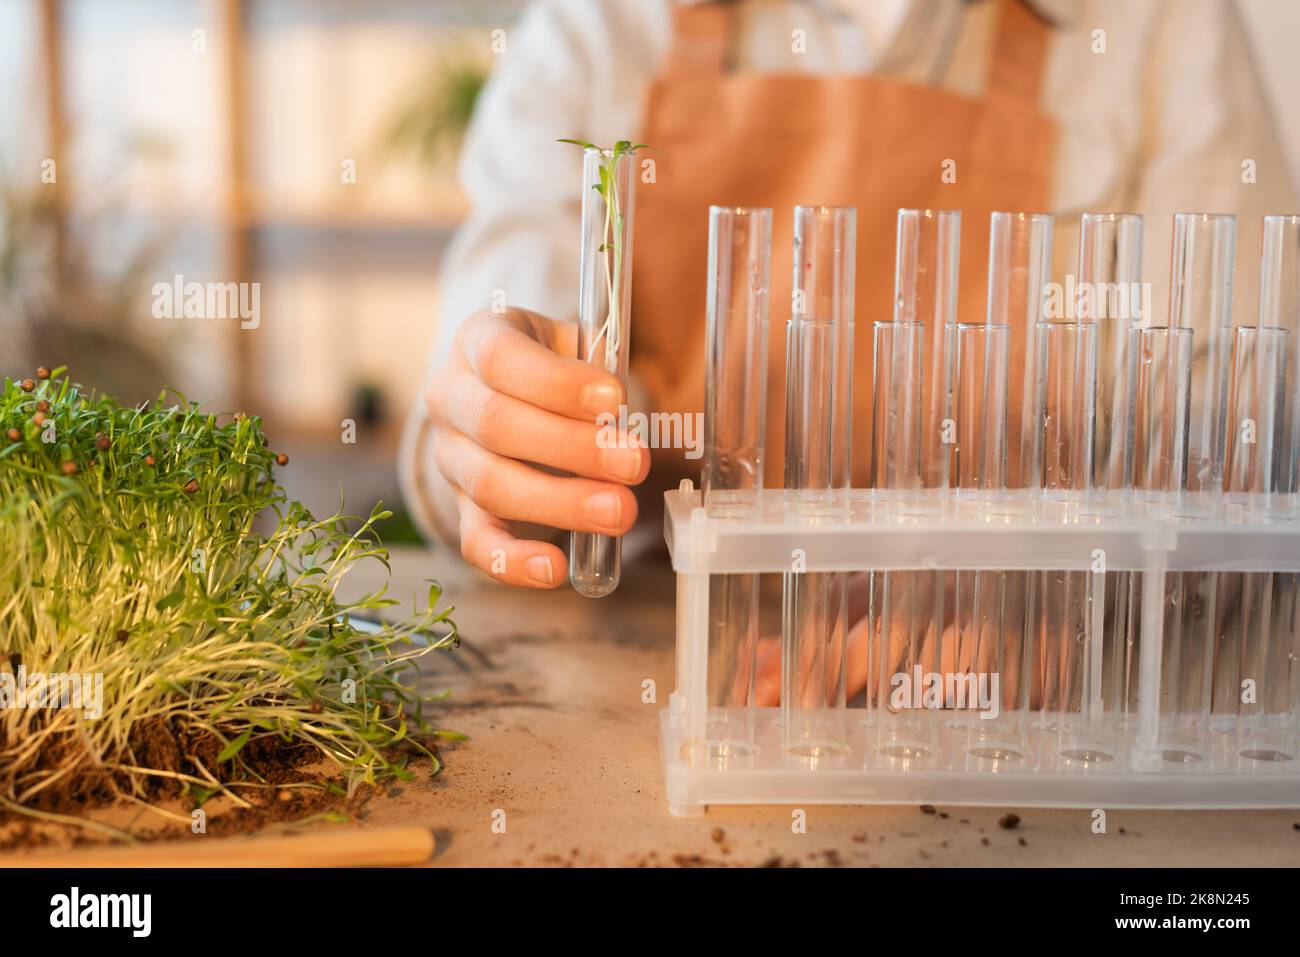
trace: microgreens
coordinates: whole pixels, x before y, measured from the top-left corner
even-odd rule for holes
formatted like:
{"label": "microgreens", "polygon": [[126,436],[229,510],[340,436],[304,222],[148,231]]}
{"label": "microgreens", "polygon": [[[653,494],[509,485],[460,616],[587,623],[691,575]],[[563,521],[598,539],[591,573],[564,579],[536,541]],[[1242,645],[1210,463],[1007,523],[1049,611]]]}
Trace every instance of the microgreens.
{"label": "microgreens", "polygon": [[[155,795],[162,780],[176,781],[197,804],[217,792],[246,807],[237,789],[270,786],[248,755],[272,747],[309,747],[344,769],[350,793],[363,782],[412,776],[393,746],[428,757],[438,771],[432,738],[460,736],[437,730],[421,714],[429,700],[408,687],[419,657],[458,641],[450,610],[436,611],[441,589],[431,583],[426,604],[402,624],[368,628],[351,616],[397,605],[382,589],[357,601],[342,601],[335,593],[348,570],[368,558],[389,566],[375,526],[391,515],[378,504],[363,521],[339,513],[320,520],[284,494],[272,471],[288,459],[269,450],[258,417],[217,417],[173,392],[135,408],[81,391],[57,370],[40,369],[37,380],[5,380],[0,399],[0,673],[103,674],[102,718],[69,708],[0,709],[0,808],[49,818],[59,795],[84,793],[90,775],[114,795],[142,801]],[[177,743],[204,739],[215,753],[181,750],[179,769],[149,766],[141,735],[160,728]]]}
{"label": "microgreens", "polygon": [[591,362],[595,359],[598,345],[603,338],[605,345],[604,368],[614,374],[618,372],[621,328],[622,265],[625,251],[624,216],[619,204],[617,173],[619,162],[625,156],[650,147],[625,140],[618,141],[612,149],[602,148],[588,142],[574,139],[562,139],[558,141],[600,153],[601,160],[597,168],[598,181],[591,186],[604,202],[605,218],[603,240],[598,250],[604,258],[607,300],[608,304],[606,317],[599,332],[588,345],[586,361]]}

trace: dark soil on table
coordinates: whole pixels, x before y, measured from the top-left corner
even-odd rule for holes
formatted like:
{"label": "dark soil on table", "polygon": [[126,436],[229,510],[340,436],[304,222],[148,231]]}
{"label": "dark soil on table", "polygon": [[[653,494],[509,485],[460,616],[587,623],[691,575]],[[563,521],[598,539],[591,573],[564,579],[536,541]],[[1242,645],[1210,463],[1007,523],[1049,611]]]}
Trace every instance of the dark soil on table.
{"label": "dark soil on table", "polygon": [[[322,772],[319,751],[306,745],[290,745],[274,734],[252,740],[238,753],[242,768],[233,760],[218,762],[217,758],[225,743],[209,732],[176,731],[158,719],[134,727],[130,739],[130,753],[122,761],[142,768],[204,777],[209,772],[225,782],[263,780],[265,787],[242,787],[232,790],[252,806],[245,808],[232,805],[210,814],[205,822],[207,834],[230,836],[306,820],[326,813],[340,813],[353,818],[370,799],[389,785],[363,786],[347,797],[345,778]],[[180,780],[160,775],[145,777],[96,767],[80,755],[69,755],[70,739],[63,738],[40,754],[38,768],[64,767],[70,761],[80,761],[77,771],[33,796],[26,804],[32,810],[79,818],[126,800],[124,794],[187,816],[197,805]],[[59,845],[59,831],[70,832],[73,845],[103,840],[76,827],[41,820],[0,808],[0,851]],[[145,839],[164,839],[190,834],[189,826],[142,810],[149,829],[132,829],[133,836]],[[434,742],[422,742],[435,752]]]}

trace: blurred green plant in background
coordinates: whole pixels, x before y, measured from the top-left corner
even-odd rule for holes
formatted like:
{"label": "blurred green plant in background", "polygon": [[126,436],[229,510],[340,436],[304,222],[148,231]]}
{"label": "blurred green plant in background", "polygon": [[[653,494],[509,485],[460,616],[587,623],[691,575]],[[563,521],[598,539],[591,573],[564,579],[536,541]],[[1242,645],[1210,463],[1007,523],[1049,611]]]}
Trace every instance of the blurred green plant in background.
{"label": "blurred green plant in background", "polygon": [[425,165],[435,165],[457,152],[471,120],[479,96],[491,71],[488,65],[462,55],[451,57],[434,70],[426,85],[410,103],[399,111],[384,139],[389,150],[396,152],[411,152]]}

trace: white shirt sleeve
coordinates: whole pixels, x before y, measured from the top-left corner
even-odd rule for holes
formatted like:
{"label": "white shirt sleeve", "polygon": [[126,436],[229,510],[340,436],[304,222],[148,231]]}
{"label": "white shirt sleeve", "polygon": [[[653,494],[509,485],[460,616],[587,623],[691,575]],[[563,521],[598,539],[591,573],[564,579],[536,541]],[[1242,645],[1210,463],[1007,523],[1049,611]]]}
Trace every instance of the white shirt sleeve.
{"label": "white shirt sleeve", "polygon": [[526,308],[560,320],[575,320],[578,283],[582,157],[580,148],[556,141],[565,137],[606,144],[638,134],[644,89],[669,43],[668,0],[539,0],[504,36],[505,49],[479,99],[461,155],[458,177],[472,209],[447,249],[441,271],[440,322],[425,384],[407,416],[397,463],[403,496],[421,533],[432,539],[435,529],[425,478],[433,466],[423,399],[433,372],[451,348],[459,324],[476,311],[502,305]]}

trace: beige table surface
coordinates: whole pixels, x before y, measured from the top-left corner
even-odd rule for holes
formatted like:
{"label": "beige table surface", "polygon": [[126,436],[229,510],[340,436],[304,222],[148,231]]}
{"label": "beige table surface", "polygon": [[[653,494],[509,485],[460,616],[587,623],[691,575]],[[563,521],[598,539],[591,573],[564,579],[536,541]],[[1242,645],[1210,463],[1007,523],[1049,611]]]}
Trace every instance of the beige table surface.
{"label": "beige table surface", "polygon": [[[713,807],[702,818],[673,818],[664,800],[657,717],[673,688],[674,578],[665,564],[645,563],[625,569],[623,586],[610,598],[591,602],[567,589],[546,594],[505,588],[466,568],[448,554],[401,548],[394,553],[394,597],[423,592],[425,577],[442,581],[466,644],[455,653],[443,653],[427,668],[429,687],[452,689],[439,723],[472,736],[470,741],[445,750],[445,770],[432,782],[423,775],[366,805],[367,825],[423,824],[439,837],[435,863],[450,865],[717,865],[1011,866],[1300,866],[1300,811],[1198,812],[1109,811],[1107,834],[1093,834],[1089,811],[1016,809],[1022,823],[1012,831],[997,825],[1008,809],[941,807],[932,815],[913,807],[807,807],[807,833],[792,833],[790,807]],[[656,682],[657,704],[642,703],[644,680]],[[494,812],[504,812],[505,834],[493,832]],[[353,588],[364,584],[367,573],[357,570]]]}

